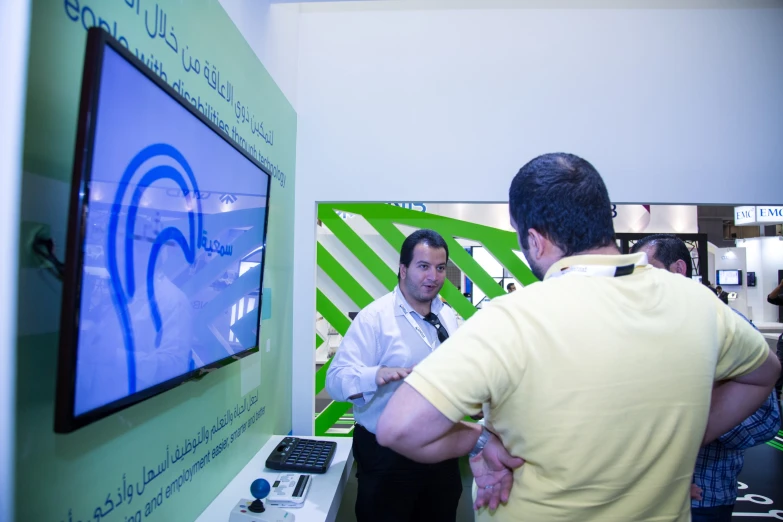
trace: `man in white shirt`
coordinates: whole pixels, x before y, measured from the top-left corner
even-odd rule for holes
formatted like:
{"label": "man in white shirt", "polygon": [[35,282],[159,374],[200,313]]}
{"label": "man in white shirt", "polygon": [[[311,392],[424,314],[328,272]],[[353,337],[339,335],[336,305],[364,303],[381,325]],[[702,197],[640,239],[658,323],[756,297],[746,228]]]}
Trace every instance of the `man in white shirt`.
{"label": "man in white shirt", "polygon": [[424,359],[457,329],[457,319],[453,310],[437,298],[445,279],[449,247],[437,232],[424,229],[415,232],[406,238],[401,249],[397,287],[362,310],[353,321],[329,367],[325,387],[334,400],[352,402],[356,423],[353,440],[353,454],[357,464],[358,491],[355,509],[358,522],[454,521],[462,487],[457,458],[431,464],[415,462],[377,443],[375,435],[377,422],[389,399],[415,365]]}

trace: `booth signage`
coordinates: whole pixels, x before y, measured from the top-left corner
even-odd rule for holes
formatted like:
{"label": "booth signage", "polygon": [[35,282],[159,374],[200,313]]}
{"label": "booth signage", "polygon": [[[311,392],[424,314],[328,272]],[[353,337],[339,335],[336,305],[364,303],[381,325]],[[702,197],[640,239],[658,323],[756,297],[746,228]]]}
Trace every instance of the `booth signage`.
{"label": "booth signage", "polygon": [[735,218],[734,221],[735,225],[751,224],[756,222],[756,207],[752,206],[743,206],[739,207],[734,207],[734,214]]}
{"label": "booth signage", "polygon": [[783,223],[783,206],[772,206],[767,205],[763,206],[743,206],[734,208],[734,225],[754,225],[777,224]]}
{"label": "booth signage", "polygon": [[759,223],[783,223],[783,206],[756,206],[756,218]]}

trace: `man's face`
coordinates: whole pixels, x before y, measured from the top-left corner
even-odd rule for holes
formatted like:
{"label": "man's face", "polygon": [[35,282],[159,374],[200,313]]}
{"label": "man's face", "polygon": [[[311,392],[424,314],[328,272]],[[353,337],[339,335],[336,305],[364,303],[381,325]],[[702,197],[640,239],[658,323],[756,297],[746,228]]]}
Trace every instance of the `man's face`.
{"label": "man's face", "polygon": [[446,274],[447,255],[444,248],[433,248],[426,244],[421,243],[415,246],[410,266],[400,265],[400,283],[404,288],[408,298],[421,302],[431,302],[437,295],[443,286]]}
{"label": "man's face", "polygon": [[513,284],[511,284],[508,289],[509,294],[510,293],[515,291],[516,289],[515,285]]}

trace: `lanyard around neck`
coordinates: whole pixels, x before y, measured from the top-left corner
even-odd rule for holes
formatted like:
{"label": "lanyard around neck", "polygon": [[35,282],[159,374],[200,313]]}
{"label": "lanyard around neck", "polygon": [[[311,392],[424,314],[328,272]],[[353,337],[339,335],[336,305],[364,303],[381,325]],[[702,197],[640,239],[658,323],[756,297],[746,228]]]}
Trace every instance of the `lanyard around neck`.
{"label": "lanyard around neck", "polygon": [[548,279],[569,275],[584,275],[610,277],[620,277],[632,274],[637,266],[643,266],[648,264],[648,260],[645,253],[636,263],[622,266],[603,265],[580,264],[563,267],[560,271],[552,273],[548,275]]}
{"label": "lanyard around neck", "polygon": [[427,337],[425,333],[416,321],[412,316],[413,312],[406,309],[406,307],[400,302],[399,306],[403,313],[406,319],[418,334],[432,352],[435,348],[432,344]]}

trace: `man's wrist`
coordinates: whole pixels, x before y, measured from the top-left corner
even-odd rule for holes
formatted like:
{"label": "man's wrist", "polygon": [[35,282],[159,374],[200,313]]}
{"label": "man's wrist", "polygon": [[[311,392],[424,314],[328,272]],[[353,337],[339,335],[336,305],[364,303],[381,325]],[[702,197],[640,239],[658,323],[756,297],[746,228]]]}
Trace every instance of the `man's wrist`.
{"label": "man's wrist", "polygon": [[354,392],[361,392],[365,394],[374,394],[377,390],[378,386],[376,380],[380,366],[376,366],[372,367],[362,367],[358,369],[359,378],[358,381],[358,389]]}
{"label": "man's wrist", "polygon": [[473,448],[469,454],[469,457],[472,458],[478,455],[484,448],[488,442],[492,434],[486,427],[482,425],[482,429],[478,439],[476,443]]}

